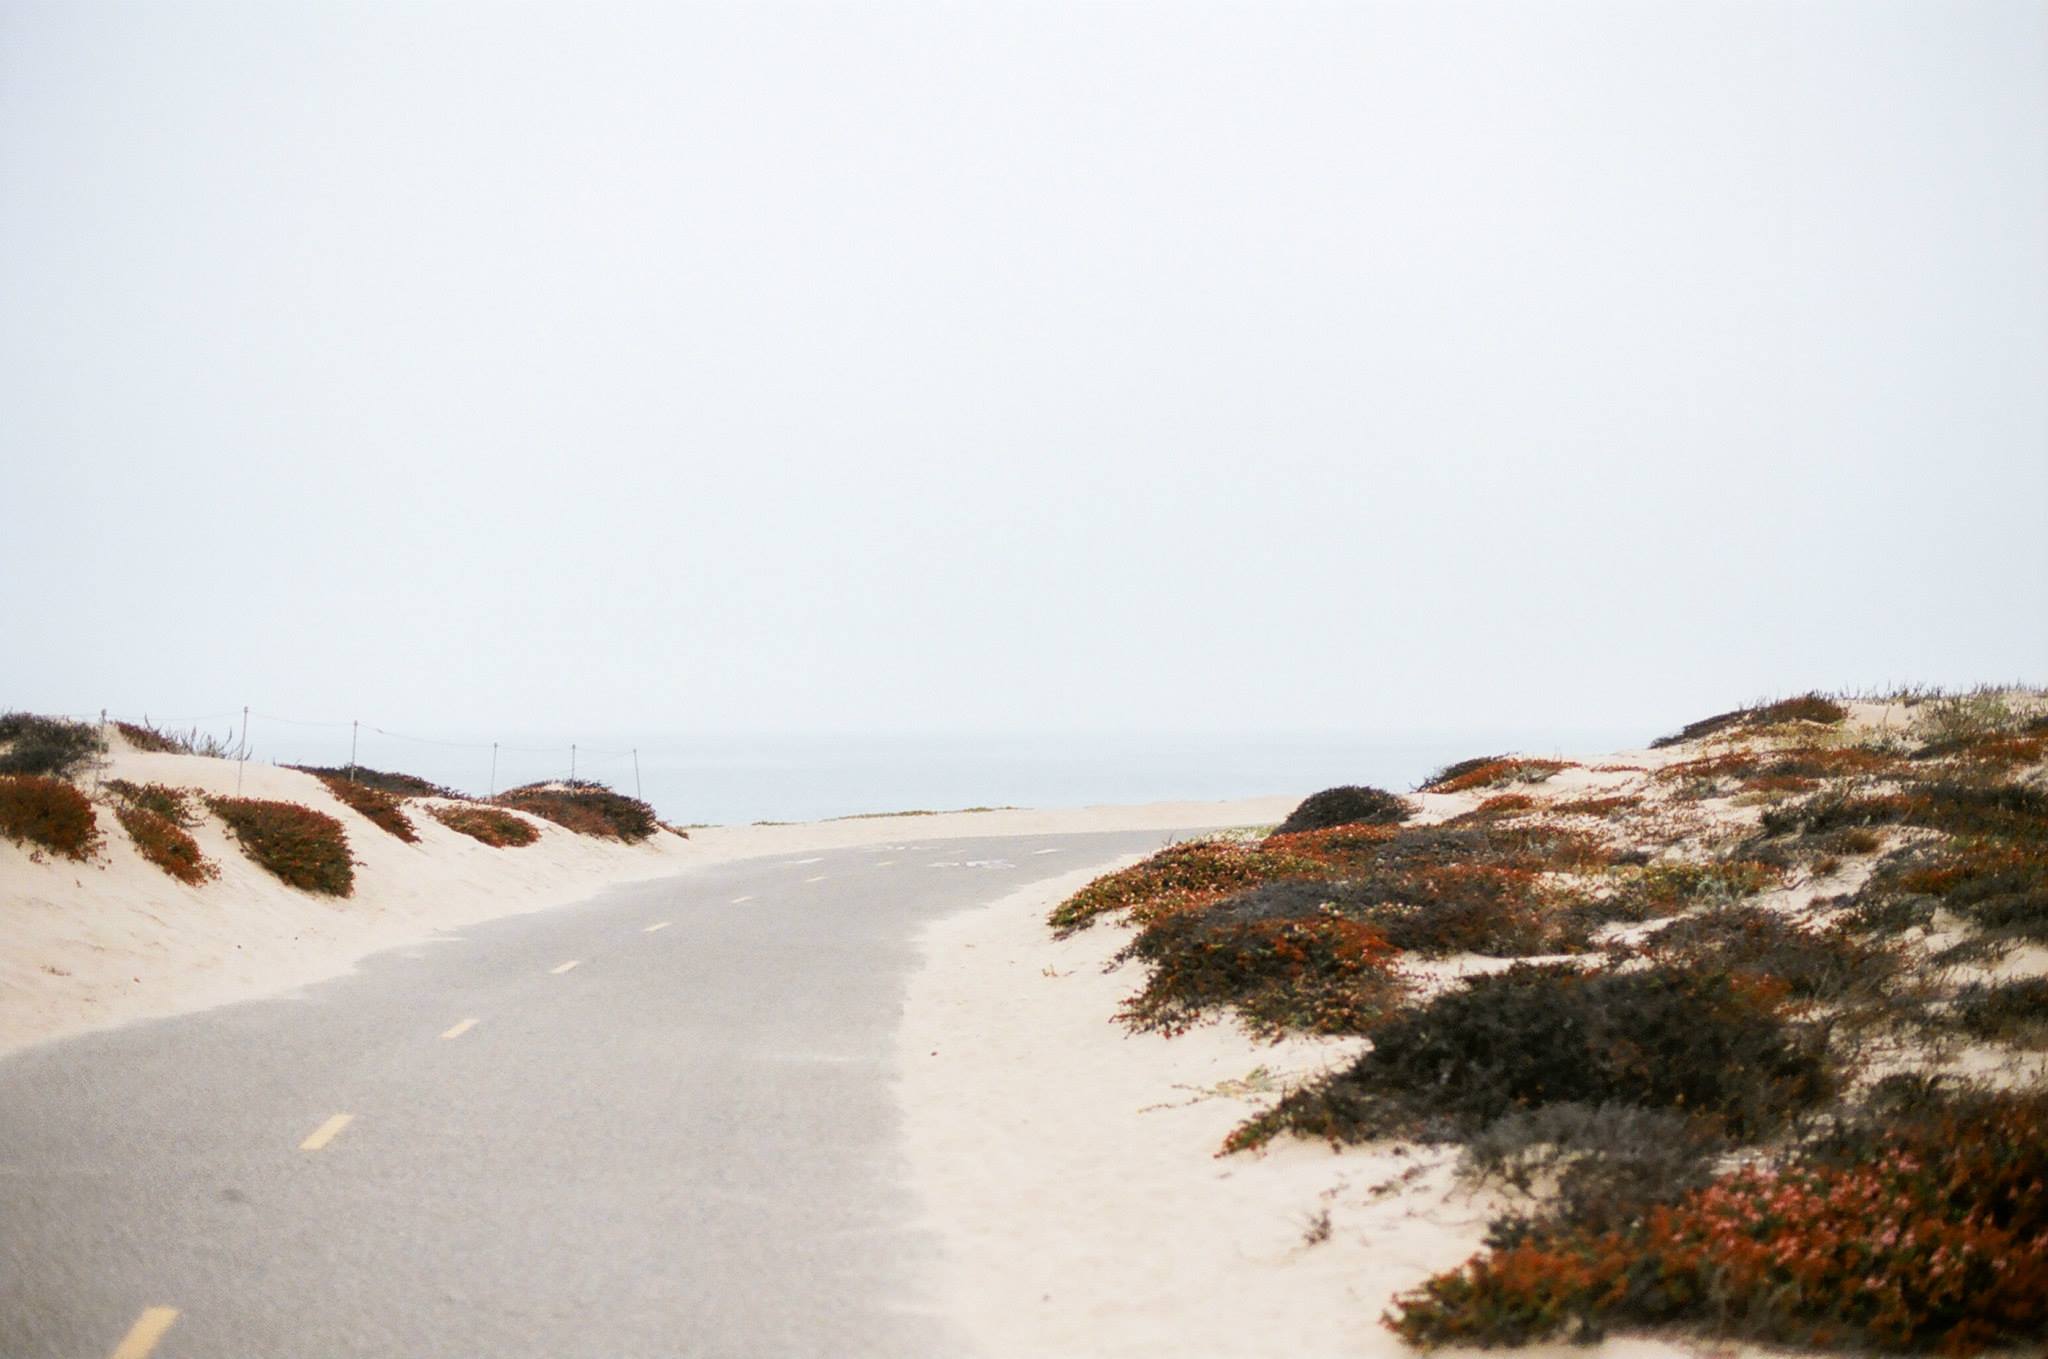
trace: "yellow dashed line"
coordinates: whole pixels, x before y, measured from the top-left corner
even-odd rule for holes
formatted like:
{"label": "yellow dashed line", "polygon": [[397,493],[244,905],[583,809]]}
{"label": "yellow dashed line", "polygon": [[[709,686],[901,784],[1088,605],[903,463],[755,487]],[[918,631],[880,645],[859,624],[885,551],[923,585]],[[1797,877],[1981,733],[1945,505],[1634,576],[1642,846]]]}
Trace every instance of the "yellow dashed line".
{"label": "yellow dashed line", "polygon": [[109,1359],[144,1359],[153,1352],[158,1342],[180,1315],[178,1309],[160,1306],[146,1308],[111,1354]]}
{"label": "yellow dashed line", "polygon": [[669,927],[672,922],[666,921],[662,921],[650,925],[644,928],[643,932],[652,933]]}
{"label": "yellow dashed line", "polygon": [[447,1030],[440,1034],[440,1038],[446,1040],[458,1038],[475,1026],[479,1021],[474,1017],[463,1019]]}
{"label": "yellow dashed line", "polygon": [[318,1151],[325,1147],[353,1121],[353,1114],[340,1113],[331,1117],[302,1142],[299,1149],[305,1151]]}
{"label": "yellow dashed line", "polygon": [[550,975],[560,975],[580,965],[580,960],[570,960],[555,967],[550,970]]}

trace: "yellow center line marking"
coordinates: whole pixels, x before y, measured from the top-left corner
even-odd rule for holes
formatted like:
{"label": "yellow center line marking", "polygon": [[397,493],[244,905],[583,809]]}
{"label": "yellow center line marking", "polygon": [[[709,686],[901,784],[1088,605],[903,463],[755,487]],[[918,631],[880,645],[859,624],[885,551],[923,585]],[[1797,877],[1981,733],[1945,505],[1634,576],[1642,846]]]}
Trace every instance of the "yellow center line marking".
{"label": "yellow center line marking", "polygon": [[743,895],[732,899],[731,904],[741,904],[755,899],[750,895]]}
{"label": "yellow center line marking", "polygon": [[471,1017],[462,1020],[440,1034],[440,1038],[446,1040],[458,1038],[475,1026],[478,1022],[477,1018]]}
{"label": "yellow center line marking", "polygon": [[153,1352],[158,1342],[180,1314],[178,1309],[162,1306],[147,1307],[111,1354],[109,1359],[144,1359]]}
{"label": "yellow center line marking", "polygon": [[668,921],[662,921],[650,925],[644,928],[643,932],[650,933],[655,932],[669,927],[672,922]]}
{"label": "yellow center line marking", "polygon": [[325,1147],[351,1123],[354,1116],[346,1113],[340,1113],[332,1116],[302,1142],[299,1149],[305,1151],[318,1151]]}
{"label": "yellow center line marking", "polygon": [[813,877],[803,880],[806,885],[824,881],[826,878],[826,874]]}
{"label": "yellow center line marking", "polygon": [[560,975],[578,966],[581,960],[570,960],[555,967],[550,970],[550,975]]}

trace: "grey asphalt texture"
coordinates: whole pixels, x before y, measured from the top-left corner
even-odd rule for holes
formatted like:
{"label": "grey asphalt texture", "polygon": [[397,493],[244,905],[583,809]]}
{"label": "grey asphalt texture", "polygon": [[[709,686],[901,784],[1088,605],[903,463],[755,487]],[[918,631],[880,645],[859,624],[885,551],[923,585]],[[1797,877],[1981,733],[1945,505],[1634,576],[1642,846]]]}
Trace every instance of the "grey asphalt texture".
{"label": "grey asphalt texture", "polygon": [[[1154,832],[918,842],[735,862],[612,891],[579,905],[467,927],[457,939],[392,951],[309,991],[32,1047],[0,1061],[0,1359],[108,1356],[148,1306],[181,1313],[152,1353],[160,1359],[429,1359],[636,1359],[640,1356],[959,1356],[972,1348],[933,1311],[926,1288],[937,1253],[908,1191],[892,1079],[896,1033],[919,925],[1039,880],[1176,839]],[[338,1112],[354,1120],[320,1151],[299,1144]],[[469,1016],[479,1022],[457,1039],[439,1036]]]}

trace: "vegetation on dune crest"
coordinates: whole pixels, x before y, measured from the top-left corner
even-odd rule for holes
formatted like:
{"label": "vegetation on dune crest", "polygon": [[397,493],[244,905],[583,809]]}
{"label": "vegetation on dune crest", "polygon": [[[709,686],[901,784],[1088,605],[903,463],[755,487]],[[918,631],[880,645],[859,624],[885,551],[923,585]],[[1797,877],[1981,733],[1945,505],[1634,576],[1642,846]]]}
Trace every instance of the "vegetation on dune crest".
{"label": "vegetation on dune crest", "polygon": [[1358,824],[1388,825],[1406,821],[1414,814],[1406,801],[1396,795],[1374,787],[1349,785],[1322,790],[1305,799],[1276,829],[1276,834],[1287,834]]}
{"label": "vegetation on dune crest", "polygon": [[289,802],[215,796],[207,799],[208,808],[223,821],[244,852],[253,861],[290,886],[323,895],[346,897],[353,893],[355,867],[344,827],[335,817]]}
{"label": "vegetation on dune crest", "polygon": [[[2048,1339],[2048,1097],[2035,1067],[1998,1067],[2021,1088],[1993,1091],[1914,1074],[1970,1054],[2048,1048],[2048,977],[1971,970],[2048,938],[2048,694],[1895,695],[1853,721],[1846,703],[1816,694],[1707,717],[1656,743],[1672,753],[1645,766],[1595,765],[1587,792],[1548,801],[1532,788],[1568,765],[1502,754],[1449,765],[1421,790],[1486,794],[1452,820],[1417,825],[1400,798],[1326,789],[1271,837],[1184,843],[1092,883],[1050,915],[1061,935],[1108,916],[1133,929],[1115,960],[1143,966],[1144,982],[1116,1016],[1131,1029],[1169,1034],[1232,1013],[1256,1035],[1362,1035],[1371,1045],[1347,1065],[1292,1091],[1232,1133],[1225,1151],[1249,1150],[1283,1134],[1346,1143],[1388,1138],[1462,1144],[1462,1173],[1515,1188],[1524,1207],[1496,1218],[1480,1254],[1397,1298],[1385,1322],[1413,1344],[1518,1344],[1551,1337],[1591,1340],[1617,1327],[1677,1326],[1796,1344],[1953,1352]],[[1452,957],[1543,958],[1445,979],[1420,960]],[[1376,822],[1293,833],[1315,820]]]}
{"label": "vegetation on dune crest", "polygon": [[494,808],[470,805],[437,806],[430,807],[429,814],[441,824],[492,847],[522,847],[536,842],[540,835],[539,830],[520,816]]}
{"label": "vegetation on dune crest", "polygon": [[19,712],[0,715],[0,774],[65,777],[76,773],[105,748],[96,729],[85,723]]}
{"label": "vegetation on dune crest", "polygon": [[419,838],[416,828],[403,809],[401,797],[373,784],[354,781],[339,773],[321,772],[316,775],[332,795],[338,800],[402,842],[417,843]]}
{"label": "vegetation on dune crest", "polygon": [[493,799],[499,805],[548,820],[580,834],[635,843],[648,839],[662,827],[651,805],[616,792],[599,783],[585,779],[528,784],[508,791]]}

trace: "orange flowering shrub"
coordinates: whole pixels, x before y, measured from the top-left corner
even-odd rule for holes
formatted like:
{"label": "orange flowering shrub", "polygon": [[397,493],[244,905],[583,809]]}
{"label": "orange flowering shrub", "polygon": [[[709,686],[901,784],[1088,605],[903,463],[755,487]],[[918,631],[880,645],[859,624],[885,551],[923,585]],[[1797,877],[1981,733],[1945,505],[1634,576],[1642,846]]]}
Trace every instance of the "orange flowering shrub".
{"label": "orange flowering shrub", "polygon": [[1098,878],[1051,912],[1049,923],[1061,936],[1089,926],[1099,914],[1121,913],[1140,923],[1174,912],[1209,904],[1241,889],[1282,877],[1325,878],[1333,873],[1331,845],[1378,841],[1390,833],[1376,828],[1346,827],[1271,839],[1261,844],[1234,840],[1202,840],[1172,845],[1140,863]]}
{"label": "orange flowering shrub", "polygon": [[443,825],[492,847],[519,847],[531,844],[538,840],[540,833],[531,823],[518,816],[491,807],[466,806],[433,806],[428,813]]}
{"label": "orange flowering shrub", "polygon": [[419,839],[417,831],[403,809],[401,798],[383,789],[366,783],[353,781],[341,774],[319,774],[320,781],[336,798],[383,830],[406,843],[416,843]]}
{"label": "orange flowering shrub", "polygon": [[13,841],[52,851],[73,860],[84,861],[98,846],[101,839],[93,806],[83,793],[62,779],[44,775],[0,775],[0,833]]}
{"label": "orange flowering shrub", "polygon": [[1636,1226],[1595,1232],[1540,1225],[1397,1299],[1386,1323],[1413,1344],[1515,1344],[1559,1334],[1592,1339],[1614,1324],[1655,1325],[1688,1322],[1785,1341],[1971,1354],[1998,1343],[2048,1339],[2048,1099],[2007,1095],[1969,1100],[1851,1143],[1812,1149],[1783,1169],[1744,1167],[1670,1204],[1654,1207]]}
{"label": "orange flowering shrub", "polygon": [[1288,1030],[1333,1034],[1360,1033],[1386,1015],[1405,990],[1392,965],[1397,952],[1376,929],[1332,913],[1277,919],[1210,918],[1219,907],[1159,917],[1141,934],[1129,952],[1154,964],[1145,988],[1123,1006],[1118,1017],[1135,1029],[1180,1033],[1213,1008],[1233,1006],[1254,1033],[1276,1038]]}
{"label": "orange flowering shrub", "polygon": [[353,894],[353,863],[344,826],[334,817],[294,803],[226,797],[208,797],[207,806],[222,819],[247,856],[288,885],[319,894],[343,897]]}
{"label": "orange flowering shrub", "polygon": [[634,843],[648,839],[661,827],[653,808],[645,802],[615,792],[601,784],[587,780],[564,781],[526,785],[499,795],[494,801],[500,805],[548,820],[579,834]]}
{"label": "orange flowering shrub", "polygon": [[1518,756],[1502,756],[1475,764],[1470,762],[1450,767],[1424,786],[1424,791],[1439,793],[1454,793],[1514,783],[1540,783],[1566,768],[1574,767],[1571,762]]}
{"label": "orange flowering shrub", "polygon": [[142,856],[180,882],[195,886],[219,876],[219,867],[205,858],[194,838],[176,822],[159,812],[142,805],[124,802],[116,806],[115,814]]}

